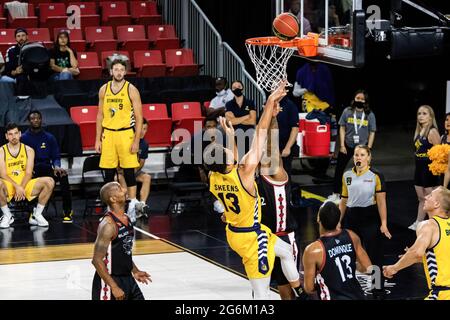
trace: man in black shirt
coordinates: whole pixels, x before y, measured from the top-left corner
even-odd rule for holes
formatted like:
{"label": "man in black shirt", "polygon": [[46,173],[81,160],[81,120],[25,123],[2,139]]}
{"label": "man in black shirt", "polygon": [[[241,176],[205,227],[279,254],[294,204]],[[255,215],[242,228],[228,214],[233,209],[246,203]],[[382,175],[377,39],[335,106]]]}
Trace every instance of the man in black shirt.
{"label": "man in black shirt", "polygon": [[26,29],[22,28],[17,28],[15,31],[15,37],[17,44],[7,49],[5,56],[5,61],[6,63],[4,72],[5,76],[2,77],[3,81],[15,81],[16,83],[25,81],[29,80],[23,69],[22,65],[19,65],[19,57],[21,49],[28,41],[28,34]]}
{"label": "man in black shirt", "polygon": [[304,289],[309,294],[313,294],[316,288],[321,300],[361,300],[365,298],[360,285],[356,277],[357,261],[358,263],[358,271],[366,273],[371,269],[371,262],[366,252],[362,246],[359,237],[352,231],[338,228],[338,224],[340,220],[340,212],[338,207],[332,202],[325,202],[319,210],[318,219],[320,238],[308,246],[305,250],[303,255],[304,277]]}
{"label": "man in black shirt", "polygon": [[122,187],[118,182],[109,182],[102,187],[100,191],[101,200],[108,205],[109,210],[105,215],[99,225],[94,250],[92,262],[96,270],[93,282],[92,295],[92,300],[142,300],[145,298],[135,280],[147,284],[151,280],[150,276],[147,272],[141,271],[137,268],[132,259],[132,252],[134,233],[134,229],[128,218],[125,214],[125,205],[127,189]]}

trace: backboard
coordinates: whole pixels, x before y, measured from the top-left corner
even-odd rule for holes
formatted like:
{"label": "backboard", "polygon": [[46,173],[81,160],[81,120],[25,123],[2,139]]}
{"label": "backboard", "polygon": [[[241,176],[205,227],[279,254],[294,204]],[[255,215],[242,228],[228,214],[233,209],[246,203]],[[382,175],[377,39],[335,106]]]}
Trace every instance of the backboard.
{"label": "backboard", "polygon": [[295,56],[315,61],[319,61],[338,65],[346,67],[360,67],[364,65],[364,50],[365,46],[366,18],[365,12],[362,9],[362,0],[282,0],[283,3],[279,9],[284,12],[290,12],[297,16],[300,24],[300,34],[305,35],[310,32],[319,34],[319,40],[318,55],[314,57],[305,57],[295,52]]}

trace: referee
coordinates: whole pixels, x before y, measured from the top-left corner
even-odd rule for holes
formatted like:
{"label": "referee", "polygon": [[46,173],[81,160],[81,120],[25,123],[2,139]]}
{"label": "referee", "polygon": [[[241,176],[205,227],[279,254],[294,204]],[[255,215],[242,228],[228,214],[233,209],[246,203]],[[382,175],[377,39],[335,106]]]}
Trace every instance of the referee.
{"label": "referee", "polygon": [[[381,269],[383,264],[383,241],[382,234],[389,239],[391,239],[391,235],[388,229],[387,224],[386,192],[385,183],[383,175],[370,167],[371,155],[370,147],[363,145],[357,145],[353,155],[355,167],[343,174],[342,181],[342,187],[341,200],[339,206],[341,214],[341,220],[342,228],[349,229],[355,232],[361,239],[363,246],[366,250],[373,264]],[[381,284],[371,291],[375,298],[383,298],[384,294],[384,279],[381,277]]]}

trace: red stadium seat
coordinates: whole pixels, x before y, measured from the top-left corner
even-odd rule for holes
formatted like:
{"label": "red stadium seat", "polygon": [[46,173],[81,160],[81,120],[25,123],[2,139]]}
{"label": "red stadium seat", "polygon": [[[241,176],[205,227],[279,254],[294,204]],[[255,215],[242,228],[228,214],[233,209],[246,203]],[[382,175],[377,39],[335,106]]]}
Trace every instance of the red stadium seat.
{"label": "red stadium seat", "polygon": [[67,5],[69,6],[74,5],[79,6],[81,15],[80,16],[80,25],[84,28],[90,26],[96,26],[100,25],[100,16],[97,12],[96,3],[94,2],[71,2]]}
{"label": "red stadium seat", "polygon": [[45,47],[49,48],[53,47],[53,42],[51,41],[49,29],[47,28],[30,28],[26,31],[28,31],[28,40],[31,42],[37,41],[42,42],[45,46]]}
{"label": "red stadium seat", "polygon": [[96,51],[100,55],[102,51],[116,50],[117,42],[114,38],[113,29],[111,26],[97,26],[95,27],[85,27],[85,33],[86,41],[89,51]]}
{"label": "red stadium seat", "polygon": [[67,20],[66,7],[64,3],[42,3],[39,5],[40,17],[39,19],[41,28],[48,28],[52,30],[57,27],[67,27]]}
{"label": "red stadium seat", "polygon": [[95,145],[96,129],[96,118],[97,114],[98,106],[86,106],[80,107],[76,106],[70,108],[70,112],[72,120],[79,125],[83,150],[87,150],[94,149]]}
{"label": "red stadium seat", "polygon": [[119,45],[120,50],[127,50],[131,57],[134,50],[146,50],[149,46],[149,42],[146,38],[145,31],[145,27],[142,25],[136,25],[132,26],[117,26],[117,38]]}
{"label": "red stadium seat", "polygon": [[175,144],[182,142],[183,138],[182,132],[177,132],[174,130],[180,129],[184,129],[188,131],[191,136],[202,130],[204,118],[201,114],[201,106],[199,102],[181,102],[177,103],[172,103],[171,107],[172,115],[172,120],[174,123],[174,128],[173,139],[175,142]]}
{"label": "red stadium seat", "polygon": [[96,52],[80,52],[76,55],[78,55],[78,65],[80,72],[78,79],[83,80],[89,80],[100,79],[102,74],[102,68],[99,64],[98,56]]}
{"label": "red stadium seat", "polygon": [[76,51],[77,53],[80,52],[84,52],[86,48],[86,42],[83,38],[83,34],[81,29],[76,29],[58,28],[54,28],[53,31],[53,37],[56,42],[56,37],[59,32],[64,30],[68,32],[69,33],[70,41],[70,47]]}
{"label": "red stadium seat", "polygon": [[173,76],[195,76],[199,74],[199,66],[194,62],[194,58],[192,49],[182,48],[184,49],[169,49],[165,51],[166,63],[168,70],[168,75]]}
{"label": "red stadium seat", "polygon": [[149,25],[147,29],[148,38],[151,44],[152,49],[157,49],[164,53],[165,50],[170,49],[175,49],[180,48],[180,40],[176,37],[175,27],[172,25]]}
{"label": "red stadium seat", "polygon": [[116,27],[123,25],[132,25],[131,17],[128,12],[127,2],[123,1],[118,1],[116,2],[100,2],[100,6],[102,10],[102,25],[107,25]]}
{"label": "red stadium seat", "polygon": [[162,61],[162,56],[160,50],[135,50],[134,53],[134,66],[137,70],[138,76],[143,77],[162,77],[166,75],[166,65]]}
{"label": "red stadium seat", "polygon": [[15,29],[3,29],[1,30],[0,31],[0,51],[4,57],[8,48],[16,44],[15,35]]}
{"label": "red stadium seat", "polygon": [[162,23],[162,17],[158,14],[157,9],[157,5],[156,1],[130,1],[130,13],[136,24],[145,25],[158,25]]}
{"label": "red stadium seat", "polygon": [[165,104],[143,104],[142,107],[143,117],[147,120],[148,124],[148,129],[146,134],[144,138],[151,147],[170,147],[172,144],[171,138],[172,130],[172,120],[168,117],[167,112],[167,108]]}
{"label": "red stadium seat", "polygon": [[13,18],[9,12],[8,13],[8,22],[9,28],[14,28],[14,29],[19,27],[28,28],[34,28],[38,27],[38,18],[35,14],[34,6],[31,2],[28,5],[28,17],[19,17]]}

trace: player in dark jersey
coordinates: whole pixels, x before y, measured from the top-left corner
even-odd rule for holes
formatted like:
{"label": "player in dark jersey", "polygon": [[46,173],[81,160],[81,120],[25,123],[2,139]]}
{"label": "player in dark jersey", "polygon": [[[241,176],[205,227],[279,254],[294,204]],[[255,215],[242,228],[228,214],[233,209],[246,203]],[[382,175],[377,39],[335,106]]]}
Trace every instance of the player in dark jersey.
{"label": "player in dark jersey", "polygon": [[[257,179],[258,189],[261,198],[262,218],[261,222],[268,227],[282,240],[289,244],[292,250],[292,253],[298,269],[298,249],[295,240],[296,221],[290,212],[290,203],[291,193],[290,178],[283,166],[279,151],[279,147],[277,143],[277,139],[272,140],[272,134],[278,127],[277,119],[275,116],[272,120],[267,142],[267,153],[269,161],[263,162],[260,167],[260,174]],[[271,279],[276,281],[281,299],[286,300],[290,300],[295,299],[295,295],[288,280],[286,279],[281,266],[280,258],[275,257],[274,268],[272,272]]]}
{"label": "player in dark jersey", "polygon": [[147,284],[151,279],[149,274],[138,269],[132,260],[132,252],[134,233],[133,227],[125,213],[126,189],[121,187],[118,182],[111,182],[104,185],[100,191],[100,196],[103,202],[108,205],[109,210],[102,219],[98,228],[92,263],[95,267],[96,271],[93,282],[92,295],[92,300],[142,300],[145,298],[135,280]]}
{"label": "player in dark jersey", "polygon": [[359,238],[354,232],[344,229],[338,229],[338,225],[340,218],[340,212],[337,206],[332,202],[325,202],[319,210],[317,221],[319,225],[320,238],[308,246],[305,250],[303,256],[304,278],[304,289],[309,294],[313,294],[316,288],[321,300],[360,300],[365,299],[362,289],[356,277],[357,261],[358,263],[358,271],[368,273],[371,265],[371,261],[362,246]]}

